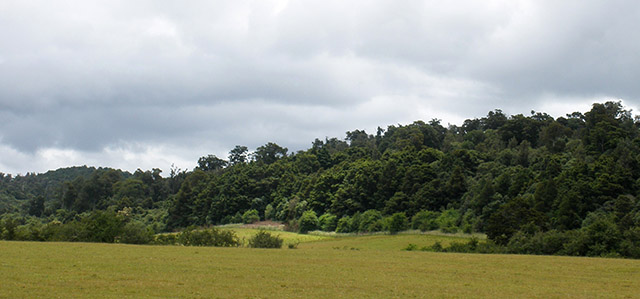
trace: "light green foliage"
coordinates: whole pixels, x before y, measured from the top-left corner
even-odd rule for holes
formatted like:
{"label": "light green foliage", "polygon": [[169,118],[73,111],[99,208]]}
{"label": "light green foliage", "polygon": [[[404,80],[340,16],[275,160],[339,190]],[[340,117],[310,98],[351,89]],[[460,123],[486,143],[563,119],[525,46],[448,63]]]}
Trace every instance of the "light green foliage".
{"label": "light green foliage", "polygon": [[460,220],[460,215],[458,211],[453,209],[444,210],[436,220],[440,229],[444,232],[451,233],[455,233],[458,229],[457,225],[459,218]]}
{"label": "light green foliage", "polygon": [[250,209],[252,210],[247,210],[242,216],[242,222],[245,224],[251,224],[259,221],[260,219],[258,211],[254,209]]}
{"label": "light green foliage", "polygon": [[338,222],[337,216],[334,215],[329,213],[325,213],[319,217],[319,226],[322,231],[335,231],[337,226],[337,220]]}
{"label": "light green foliage", "polygon": [[304,234],[310,231],[315,230],[318,228],[318,219],[315,212],[313,210],[309,210],[305,212],[304,212],[300,218],[299,221],[299,231]]}
{"label": "light green foliage", "polygon": [[264,214],[265,218],[265,220],[274,220],[276,216],[276,211],[271,204],[268,204],[265,208]]}

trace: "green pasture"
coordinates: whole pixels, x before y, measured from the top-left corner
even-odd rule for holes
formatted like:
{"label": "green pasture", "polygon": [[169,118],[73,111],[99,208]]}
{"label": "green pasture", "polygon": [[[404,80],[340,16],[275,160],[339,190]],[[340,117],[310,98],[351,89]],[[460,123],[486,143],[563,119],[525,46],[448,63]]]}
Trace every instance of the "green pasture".
{"label": "green pasture", "polygon": [[[278,236],[283,239],[284,247],[288,244],[295,244],[316,241],[329,239],[332,237],[326,236],[306,234],[301,234],[279,230],[265,230],[273,235]],[[250,228],[234,227],[219,227],[219,229],[228,230],[234,231],[240,240],[245,240],[245,242],[259,231],[259,229]]]}
{"label": "green pasture", "polygon": [[453,298],[500,297],[504,298],[523,297],[551,298],[570,297],[607,297],[630,298],[640,296],[640,260],[512,255],[494,255],[411,252],[399,250],[365,250],[363,244],[377,244],[387,238],[399,244],[405,241],[402,236],[364,237],[377,241],[360,243],[364,250],[337,250],[323,243],[345,242],[351,247],[350,238],[301,243],[298,249],[267,249],[129,245],[113,244],[34,242],[0,242],[0,298],[63,298],[86,297],[129,298],[161,297],[182,298],[204,297],[209,298],[417,298],[449,297]]}
{"label": "green pasture", "polygon": [[306,242],[299,245],[300,249],[338,249],[361,250],[373,250],[396,251],[402,250],[410,244],[414,244],[419,248],[432,246],[434,243],[439,242],[444,246],[448,245],[453,242],[467,242],[470,237],[423,234],[401,234],[395,235],[377,234],[372,235],[346,236],[328,238],[320,242]]}

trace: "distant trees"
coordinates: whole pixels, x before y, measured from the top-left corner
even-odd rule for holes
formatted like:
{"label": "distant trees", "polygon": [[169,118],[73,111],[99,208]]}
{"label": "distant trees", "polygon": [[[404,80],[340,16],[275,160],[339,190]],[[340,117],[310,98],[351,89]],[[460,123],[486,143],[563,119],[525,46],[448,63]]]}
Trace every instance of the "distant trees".
{"label": "distant trees", "polygon": [[[87,221],[100,219],[94,211],[130,211],[131,216],[115,229],[129,231],[139,240],[144,239],[146,227],[154,232],[179,230],[194,225],[203,226],[254,221],[261,218],[286,222],[289,228],[305,232],[316,230],[356,233],[385,231],[394,232],[411,227],[424,231],[439,229],[445,232],[485,232],[499,251],[554,254],[638,256],[640,207],[636,197],[640,192],[640,122],[618,102],[595,103],[586,113],[575,112],[555,119],[543,112],[507,116],[500,110],[491,111],[484,117],[466,120],[462,125],[443,127],[438,119],[380,128],[373,135],[361,130],[348,131],[343,141],[337,138],[314,139],[310,149],[289,153],[288,149],[270,141],[251,153],[246,146],[237,146],[229,152],[228,162],[213,155],[201,157],[193,172],[172,168],[169,177],[163,178],[159,169],[129,173],[111,169],[81,167],[15,177],[0,174],[0,211],[3,237],[43,239],[64,235],[79,239]],[[466,250],[484,247],[472,244],[458,247]]]}
{"label": "distant trees", "polygon": [[198,168],[204,171],[213,171],[221,169],[227,166],[228,162],[219,158],[214,155],[207,155],[209,156],[199,158],[198,163]]}
{"label": "distant trees", "polygon": [[248,161],[248,148],[245,146],[236,145],[229,153],[229,163],[232,165],[240,164],[245,163]]}
{"label": "distant trees", "polygon": [[271,164],[275,162],[279,159],[287,156],[288,149],[271,142],[257,148],[253,155],[256,162],[267,164]]}

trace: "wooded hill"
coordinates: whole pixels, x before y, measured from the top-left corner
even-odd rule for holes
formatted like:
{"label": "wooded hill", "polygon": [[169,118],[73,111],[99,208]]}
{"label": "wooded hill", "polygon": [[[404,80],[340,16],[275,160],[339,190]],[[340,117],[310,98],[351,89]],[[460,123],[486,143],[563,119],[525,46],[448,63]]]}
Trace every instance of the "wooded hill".
{"label": "wooded hill", "polygon": [[[445,127],[437,120],[380,128],[373,134],[358,130],[347,132],[344,141],[336,138],[315,139],[309,149],[293,153],[273,142],[249,152],[245,146],[235,146],[227,160],[211,155],[202,157],[193,171],[172,170],[169,177],[163,178],[159,169],[129,173],[111,169],[73,168],[15,177],[4,175],[0,176],[0,211],[3,215],[3,236],[7,236],[11,226],[13,239],[28,234],[15,229],[41,229],[54,221],[64,224],[90,217],[97,210],[116,212],[128,208],[124,222],[135,222],[156,232],[174,230],[193,225],[202,226],[242,221],[243,217],[285,221],[290,229],[303,231],[318,229],[342,232],[365,232],[403,229],[403,220],[414,229],[474,232],[484,232],[498,246],[509,252],[521,253],[640,257],[640,202],[636,198],[640,190],[640,121],[618,102],[595,103],[590,111],[583,113],[576,112],[556,119],[544,113],[508,116],[499,110],[490,111],[486,117],[466,120],[463,124]],[[400,227],[393,227],[393,216],[399,220]]]}

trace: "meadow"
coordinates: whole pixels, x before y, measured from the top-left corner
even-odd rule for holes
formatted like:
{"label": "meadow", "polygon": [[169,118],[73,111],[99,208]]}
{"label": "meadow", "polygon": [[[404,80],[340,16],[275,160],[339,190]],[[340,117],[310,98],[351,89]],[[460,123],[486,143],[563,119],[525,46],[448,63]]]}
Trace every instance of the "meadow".
{"label": "meadow", "polygon": [[[0,241],[0,298],[30,297],[123,297],[134,298],[147,297],[268,298],[291,297],[391,298],[456,297],[607,297],[630,298],[640,296],[640,260],[544,256],[461,254],[399,250],[410,242],[422,246],[455,240],[455,237],[431,235],[374,235],[342,237],[316,236],[299,244],[298,249],[269,249],[161,246],[86,243],[22,242]],[[296,234],[277,232],[293,241]]]}

